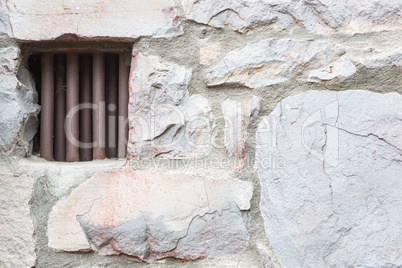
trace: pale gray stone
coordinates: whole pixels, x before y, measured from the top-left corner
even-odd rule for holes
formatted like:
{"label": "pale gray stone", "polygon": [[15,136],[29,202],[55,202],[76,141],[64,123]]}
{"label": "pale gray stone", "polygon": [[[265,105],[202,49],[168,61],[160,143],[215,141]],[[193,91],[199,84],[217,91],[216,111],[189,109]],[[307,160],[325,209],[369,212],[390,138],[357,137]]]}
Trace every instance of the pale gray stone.
{"label": "pale gray stone", "polygon": [[48,161],[41,158],[32,156],[29,158],[23,158],[18,161],[18,169],[22,174],[26,174],[34,178],[47,177],[47,190],[53,197],[60,198],[66,196],[71,190],[79,185],[90,177],[99,172],[106,172],[115,169],[120,169],[127,163],[125,159],[111,159],[97,160],[82,162],[52,162],[50,165]]}
{"label": "pale gray stone", "polygon": [[229,1],[211,0],[182,0],[187,19],[220,28],[225,26],[233,29],[242,32],[252,29],[264,24],[266,25],[273,24],[280,30],[291,27],[296,24],[300,24],[308,30],[315,31],[325,34],[331,34],[336,31],[351,34],[379,30],[400,29],[402,24],[401,16],[402,4],[399,0],[384,1],[370,0],[362,2],[355,0],[351,1],[347,0],[334,1],[312,0],[307,1],[301,0],[233,0]]}
{"label": "pale gray stone", "polygon": [[402,206],[400,195],[402,188],[402,139],[402,96],[396,93],[381,94],[365,91],[350,91],[341,92],[329,91],[312,91],[283,99],[274,111],[260,123],[257,135],[256,167],[260,177],[262,190],[261,209],[265,224],[266,233],[285,267],[402,267],[401,249],[402,245],[402,215],[398,209]]}
{"label": "pale gray stone", "polygon": [[63,35],[75,35],[80,37],[93,38],[111,38],[115,37],[126,38],[137,38],[142,36],[165,37],[179,36],[182,32],[180,24],[178,20],[178,15],[172,0],[134,1],[83,1],[85,0],[73,1],[54,0],[48,1],[18,1],[17,3],[1,0],[2,5],[8,9],[2,9],[3,14],[0,25],[4,24],[0,30],[5,29],[10,37],[23,40],[45,40],[54,39]]}
{"label": "pale gray stone", "polygon": [[259,243],[261,244],[257,244],[257,249],[259,253],[261,261],[262,268],[276,268],[268,252],[268,250],[266,247],[266,245]]}
{"label": "pale gray stone", "polygon": [[323,67],[336,59],[344,53],[342,50],[331,47],[328,43],[323,42],[268,39],[258,43],[250,44],[239,50],[235,50],[228,53],[223,60],[213,67],[211,71],[207,74],[206,81],[209,86],[216,86],[224,84],[237,84],[252,88],[257,88],[281,83],[289,79],[296,70],[303,69],[303,71],[308,70],[312,68]]}
{"label": "pale gray stone", "polygon": [[0,39],[2,36],[6,36],[11,33],[12,33],[12,31],[8,15],[8,4],[7,0],[0,0]]}
{"label": "pale gray stone", "polygon": [[308,80],[310,82],[316,82],[327,81],[336,78],[344,78],[354,74],[356,72],[356,68],[351,59],[349,55],[344,55],[335,61],[331,63],[326,67],[317,69],[310,72]]}
{"label": "pale gray stone", "polygon": [[122,223],[116,226],[104,226],[94,225],[89,222],[82,216],[77,216],[77,219],[82,227],[90,243],[97,249],[99,254],[106,255],[118,255],[122,253],[140,258],[142,260],[146,258],[149,250],[148,231],[148,223],[142,218]]}
{"label": "pale gray stone", "polygon": [[261,102],[260,98],[256,96],[252,96],[251,103],[251,107],[250,116],[251,120],[253,120],[257,118],[259,114],[260,110]]}
{"label": "pale gray stone", "polygon": [[245,96],[235,99],[228,98],[221,103],[223,118],[225,123],[224,128],[224,145],[229,156],[233,157],[237,160],[236,165],[236,169],[242,169],[245,161],[245,148],[247,133],[245,130],[250,122],[258,117],[260,106],[260,100],[257,96],[251,95],[253,96]]}
{"label": "pale gray stone", "polygon": [[0,73],[4,75],[9,75],[14,74],[17,70],[19,64],[18,59],[20,55],[20,51],[18,47],[16,46],[8,46],[4,47],[0,47],[0,56],[1,54],[0,63]]}
{"label": "pale gray stone", "polygon": [[122,253],[140,258],[142,260],[151,260],[171,257],[188,260],[194,260],[204,257],[212,258],[221,257],[226,257],[242,251],[247,246],[249,237],[246,224],[243,222],[248,220],[248,214],[242,215],[236,204],[229,209],[225,209],[220,212],[207,213],[202,216],[196,216],[191,222],[186,230],[178,231],[174,231],[170,230],[163,221],[163,216],[155,219],[150,215],[145,214],[143,218],[129,221],[110,227],[92,225],[84,220],[82,216],[77,217],[91,244],[95,246],[99,254],[106,255],[117,255]]}
{"label": "pale gray stone", "polygon": [[[18,134],[20,130],[21,126],[21,115],[20,108],[17,101],[16,96],[10,92],[6,92],[0,91],[0,129],[1,133],[0,142],[0,154],[5,154],[12,150],[16,144],[18,140]],[[0,83],[0,87],[3,88],[8,87],[13,88],[13,85],[9,84],[4,80]],[[5,77],[0,74],[1,78],[7,78]]]}
{"label": "pale gray stone", "polygon": [[229,156],[235,157],[239,161],[238,166],[239,170],[243,167],[245,156],[245,133],[243,124],[243,120],[242,103],[239,101],[231,99],[226,99],[221,105],[224,118],[225,122],[224,135],[224,144],[227,150]]}
{"label": "pale gray stone", "polygon": [[[38,106],[35,102],[35,95],[32,84],[28,81],[20,79],[19,73],[26,69],[19,65],[20,49],[16,46],[9,46],[0,49],[0,113],[0,155],[11,153],[19,140],[25,143],[25,150],[27,153],[29,143],[36,132],[37,124],[36,116],[39,110]],[[20,131],[22,134],[20,138]]]}
{"label": "pale gray stone", "polygon": [[36,261],[35,248],[33,236],[34,232],[34,226],[30,215],[29,202],[32,196],[34,180],[27,176],[14,177],[10,174],[0,174],[0,248],[0,266],[5,268],[26,267],[33,267]]}
{"label": "pale gray stone", "polygon": [[238,253],[247,247],[249,237],[247,227],[243,221],[248,221],[248,214],[241,215],[242,212],[238,209],[237,205],[233,205],[231,209],[224,210],[221,212],[208,213],[202,216],[195,217],[188,228],[187,235],[182,238],[178,243],[175,253],[179,259],[193,260],[197,259],[201,256],[207,256],[211,258],[223,257],[227,257],[235,253]]}
{"label": "pale gray stone", "polygon": [[402,50],[397,50],[399,51],[394,51],[390,53],[382,53],[379,55],[374,54],[369,57],[367,56],[363,58],[359,58],[358,61],[365,66],[371,68],[381,67],[388,66],[402,66]]}
{"label": "pale gray stone", "polygon": [[87,251],[94,250],[103,255],[114,255],[125,254],[144,260],[152,260],[170,257],[189,260],[227,256],[241,252],[248,244],[248,211],[253,190],[252,183],[230,178],[205,178],[179,173],[163,173],[159,171],[135,171],[125,168],[120,170],[97,174],[74,189],[68,197],[58,201],[49,215],[48,229],[49,247],[61,251]]}
{"label": "pale gray stone", "polygon": [[132,74],[129,108],[129,122],[130,128],[128,148],[128,154],[132,157],[148,157],[162,155],[169,157],[189,157],[199,154],[205,154],[209,153],[211,127],[213,118],[208,100],[200,95],[188,96],[187,85],[191,76],[191,70],[174,64],[163,62],[157,57],[149,57],[139,54],[135,58],[135,67]]}

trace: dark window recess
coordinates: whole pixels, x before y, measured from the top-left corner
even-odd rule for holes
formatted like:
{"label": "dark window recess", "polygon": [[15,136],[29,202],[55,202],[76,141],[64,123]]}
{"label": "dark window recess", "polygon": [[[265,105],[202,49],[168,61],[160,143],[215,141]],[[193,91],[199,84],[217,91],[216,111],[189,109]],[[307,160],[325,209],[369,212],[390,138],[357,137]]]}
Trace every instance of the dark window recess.
{"label": "dark window recess", "polygon": [[115,158],[126,158],[126,145],[128,137],[128,106],[129,52],[108,53],[96,51],[92,52],[64,52],[59,50],[55,52],[36,52],[31,55],[28,62],[29,67],[35,79],[41,107],[40,122],[40,129],[34,142],[34,150],[39,148],[40,157],[50,161],[90,161],[94,159]]}

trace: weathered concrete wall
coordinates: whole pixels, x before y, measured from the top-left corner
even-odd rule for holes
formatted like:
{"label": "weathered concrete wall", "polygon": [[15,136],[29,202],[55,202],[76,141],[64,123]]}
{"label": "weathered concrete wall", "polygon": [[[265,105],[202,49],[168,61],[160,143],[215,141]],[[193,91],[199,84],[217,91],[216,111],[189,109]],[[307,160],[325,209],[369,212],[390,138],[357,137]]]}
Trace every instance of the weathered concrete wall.
{"label": "weathered concrete wall", "polygon": [[[252,0],[220,1],[216,0],[100,1],[44,1],[0,0],[0,174],[1,210],[0,239],[2,246],[0,257],[2,267],[117,267],[141,266],[170,267],[402,267],[401,173],[402,95],[402,3],[398,1],[296,1]],[[44,161],[31,153],[32,140],[37,131],[37,93],[20,49],[22,42],[56,40],[61,38],[134,41],[130,81],[129,121],[130,128],[127,160],[108,160],[83,163],[57,163]]]}

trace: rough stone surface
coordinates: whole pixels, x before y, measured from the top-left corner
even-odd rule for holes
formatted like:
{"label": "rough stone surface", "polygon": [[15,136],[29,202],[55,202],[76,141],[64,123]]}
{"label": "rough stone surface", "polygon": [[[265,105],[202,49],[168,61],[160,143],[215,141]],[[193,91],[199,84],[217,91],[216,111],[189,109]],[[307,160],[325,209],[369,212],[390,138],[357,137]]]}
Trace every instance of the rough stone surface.
{"label": "rough stone surface", "polygon": [[113,255],[124,254],[133,256],[143,260],[150,260],[168,257],[191,260],[200,258],[228,256],[242,251],[248,244],[248,214],[244,211],[249,209],[253,188],[251,183],[232,179],[222,179],[204,178],[183,174],[167,174],[160,172],[123,170],[106,173],[98,173],[72,191],[68,197],[59,201],[53,208],[49,218],[48,228],[49,246],[57,250],[68,251],[87,251],[94,249],[103,255]]}
{"label": "rough stone surface", "polygon": [[390,53],[383,53],[379,55],[374,55],[371,57],[367,57],[363,59],[359,59],[358,61],[362,64],[366,66],[371,68],[389,66],[402,66],[402,50],[397,50],[399,51],[394,51]]}
{"label": "rough stone surface", "polygon": [[224,131],[225,139],[225,146],[228,152],[229,156],[232,156],[236,158],[240,161],[238,168],[242,168],[245,156],[245,134],[243,124],[243,120],[242,107],[241,102],[231,99],[227,99],[222,102],[222,111],[225,121],[225,127]]}
{"label": "rough stone surface", "polygon": [[9,33],[11,32],[11,27],[8,16],[8,7],[7,0],[0,0],[0,37],[5,36]]}
{"label": "rough stone surface", "polygon": [[178,14],[171,0],[131,1],[102,0],[98,1],[93,0],[89,1],[84,0],[72,1],[55,0],[37,1],[13,1],[1,0],[2,10],[2,17],[0,21],[1,31],[7,31],[8,36],[18,39],[25,40],[45,40],[54,39],[63,35],[74,35],[87,38],[137,38],[141,36],[166,37],[176,36],[182,33],[178,18]]}
{"label": "rough stone surface", "polygon": [[221,28],[226,26],[237,31],[244,32],[263,24],[274,24],[280,30],[299,24],[308,30],[315,31],[326,34],[331,34],[336,31],[352,34],[378,30],[392,29],[393,28],[400,29],[402,22],[401,17],[402,3],[397,0],[384,1],[370,0],[363,2],[355,0],[351,1],[347,0],[335,1],[311,0],[307,1],[303,0],[280,0],[234,0],[230,1],[208,0],[182,0],[187,18],[194,21],[216,27]]}
{"label": "rough stone surface", "polygon": [[[402,96],[396,93],[381,94],[365,91],[311,91],[282,100],[274,111],[260,123],[257,135],[256,169],[259,173],[262,189],[261,206],[266,232],[272,244],[276,249],[284,267],[402,267],[401,251],[402,243],[401,231],[402,219],[399,209],[402,205],[400,195],[402,188],[402,139]],[[277,168],[268,160],[273,159],[285,158],[285,165]]]}
{"label": "rough stone surface", "polygon": [[24,267],[33,267],[36,261],[35,248],[33,237],[34,229],[30,214],[29,203],[32,196],[33,185],[34,183],[33,179],[27,176],[14,177],[8,174],[0,174],[0,246],[0,266],[5,268]]}
{"label": "rough stone surface", "polygon": [[[400,1],[370,0],[366,1],[268,0],[182,0],[185,10],[180,6],[180,0],[86,0],[43,0],[0,0],[0,174],[27,175],[35,180],[34,191],[30,204],[30,212],[34,226],[35,252],[37,256],[36,268],[63,267],[137,267],[192,268],[197,267],[284,268],[303,266],[318,267],[386,267],[398,262],[392,256],[383,262],[361,264],[358,253],[366,260],[370,252],[373,260],[400,236],[401,231],[394,228],[385,239],[384,230],[376,231],[383,218],[367,217],[364,223],[347,214],[354,205],[357,219],[366,210],[349,198],[363,198],[367,195],[383,197],[385,184],[361,191],[344,191],[346,198],[335,198],[342,185],[359,187],[373,174],[384,182],[395,166],[377,155],[377,162],[366,161],[360,152],[372,147],[365,142],[376,137],[355,137],[362,143],[351,143],[350,165],[339,172],[339,178],[359,167],[368,171],[367,176],[352,176],[344,185],[332,174],[336,213],[340,213],[339,232],[329,228],[334,225],[328,220],[311,231],[315,215],[320,215],[329,187],[321,181],[310,183],[306,186],[297,179],[300,174],[321,174],[302,156],[288,164],[286,155],[268,155],[267,162],[277,169],[289,169],[297,185],[285,185],[282,192],[293,191],[284,197],[293,210],[283,217],[292,222],[296,208],[301,207],[300,225],[290,228],[288,222],[279,221],[276,234],[267,237],[260,208],[261,188],[258,174],[254,169],[258,124],[285,98],[311,90],[319,91],[357,89],[383,93],[395,92],[402,94],[401,12]],[[46,47],[56,46],[60,41],[73,41],[77,46],[106,41],[133,41],[133,61],[131,65],[130,126],[129,159],[68,163],[48,162],[30,153],[31,141],[37,130],[38,97],[26,67],[31,48],[39,48],[41,44],[33,41],[46,41]],[[253,184],[254,192],[247,212],[233,204],[214,211],[188,213],[185,218],[192,221],[177,232],[166,228],[168,220],[145,213],[139,218],[126,218],[122,224],[104,227],[80,211],[74,226],[86,239],[79,250],[93,250],[102,253],[55,250],[49,247],[49,215],[57,203],[69,199],[96,173],[120,170],[124,167],[139,170],[186,174],[203,178],[229,178],[234,185],[239,178]],[[306,127],[303,150],[311,151],[312,159],[320,158],[324,137],[312,127]],[[197,199],[195,192],[202,190],[202,185],[180,189],[181,184],[169,187],[166,194],[161,194],[167,201],[179,195],[181,199]],[[359,129],[372,108],[359,109],[366,98],[358,100],[352,98],[350,107],[355,106]],[[305,98],[302,105],[282,105],[285,114],[296,112],[298,107],[317,107],[322,98]],[[224,108],[226,115],[241,121],[238,125],[224,121],[222,104],[229,105],[241,105],[241,112]],[[391,216],[390,225],[399,213],[400,201],[383,205]],[[332,125],[336,104],[324,111],[313,115],[313,119],[323,114]],[[314,251],[320,256],[325,256],[325,264],[301,257]],[[114,193],[114,187],[102,186],[79,195],[84,196],[89,192]],[[264,213],[280,210],[284,202],[279,201],[264,208]],[[328,124],[326,149],[330,147],[333,128]],[[149,185],[167,183],[150,174]],[[286,250],[297,260],[295,265],[283,257]],[[291,135],[296,129],[285,132],[293,144],[301,139]],[[326,163],[337,162],[336,155],[325,154]],[[345,221],[355,225],[348,234],[344,231]],[[225,188],[217,185],[219,192],[231,193],[230,184]],[[162,209],[167,202],[151,195]],[[184,215],[182,202],[177,204],[178,216]],[[201,256],[209,256],[201,260],[184,262],[176,259],[195,259]],[[367,203],[377,213],[375,200],[369,199]],[[276,188],[263,184],[264,194]],[[119,214],[123,207],[113,211],[109,209],[104,213]],[[133,256],[143,257],[150,263],[141,263]],[[338,239],[326,239],[332,235],[345,234]],[[399,185],[389,190],[391,199]],[[311,184],[324,191],[318,193]],[[380,129],[385,122],[374,124]],[[386,163],[382,166],[376,165],[380,160]],[[293,148],[281,150],[292,152],[297,149]],[[72,239],[71,246],[80,241]],[[284,242],[294,245],[282,247]],[[279,142],[280,147],[290,142]],[[275,183],[282,185],[282,178]]]}
{"label": "rough stone surface", "polygon": [[262,268],[275,268],[275,266],[273,262],[272,261],[271,257],[270,257],[267,248],[266,250],[266,245],[264,245],[258,244],[257,247],[261,260],[261,262]]}
{"label": "rough stone surface", "polygon": [[356,68],[351,59],[349,55],[345,55],[343,56],[324,68],[317,69],[310,72],[309,78],[308,81],[313,82],[318,82],[330,80],[336,78],[342,78],[347,77],[355,73],[356,72]]}
{"label": "rough stone surface", "polygon": [[251,120],[253,120],[257,118],[259,114],[261,106],[261,102],[260,98],[256,96],[252,96],[251,101],[251,105],[250,116]]}
{"label": "rough stone surface", "polygon": [[210,146],[210,126],[213,120],[211,110],[207,99],[199,95],[188,96],[187,85],[191,76],[191,70],[185,68],[178,65],[162,62],[158,57],[149,57],[139,54],[132,60],[135,67],[131,76],[130,85],[129,120],[130,131],[129,136],[128,152],[131,157],[147,157],[161,155],[169,157],[188,157],[198,154],[207,154]]}
{"label": "rough stone surface", "polygon": [[283,40],[269,39],[258,43],[250,44],[239,50],[235,50],[228,53],[223,60],[213,67],[206,77],[207,86],[216,86],[226,84],[236,84],[245,86],[251,88],[257,88],[281,83],[289,79],[296,71],[305,70],[312,68],[323,67],[337,58],[343,53],[341,50],[332,48],[328,43],[322,42]]}
{"label": "rough stone surface", "polygon": [[260,105],[260,99],[256,96],[252,96],[248,98],[237,99],[237,100],[229,98],[222,102],[221,107],[225,123],[224,132],[224,144],[229,156],[234,157],[238,160],[236,169],[242,169],[245,161],[245,155],[246,131],[248,124],[258,116]]}
{"label": "rough stone surface", "polygon": [[0,155],[11,153],[19,140],[25,143],[25,152],[28,151],[28,146],[33,137],[36,132],[36,115],[38,112],[38,106],[34,103],[35,96],[29,76],[24,75],[26,71],[25,67],[20,67],[19,57],[20,51],[17,46],[9,46],[5,47],[0,47],[0,113]]}
{"label": "rough stone surface", "polygon": [[38,157],[31,157],[29,160],[25,159],[18,161],[19,172],[22,174],[26,174],[31,177],[36,178],[47,178],[48,182],[46,190],[47,192],[56,198],[60,198],[69,194],[71,190],[79,185],[90,177],[99,172],[107,172],[110,170],[117,170],[122,168],[126,164],[126,160],[124,159],[115,160],[107,159],[101,161],[97,160],[88,162],[75,162],[71,163],[61,162],[54,162],[50,164],[46,161]]}
{"label": "rough stone surface", "polygon": [[222,50],[223,44],[221,43],[214,43],[209,40],[207,40],[204,45],[200,48],[200,64],[205,65],[207,65],[208,64],[218,56],[220,51]]}

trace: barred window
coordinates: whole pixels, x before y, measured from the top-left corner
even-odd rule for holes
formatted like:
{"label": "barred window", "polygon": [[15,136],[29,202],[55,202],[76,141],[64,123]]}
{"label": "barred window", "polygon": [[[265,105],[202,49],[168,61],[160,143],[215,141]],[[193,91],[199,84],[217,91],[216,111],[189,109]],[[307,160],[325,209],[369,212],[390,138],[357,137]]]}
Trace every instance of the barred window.
{"label": "barred window", "polygon": [[49,161],[64,161],[71,162],[110,158],[125,158],[127,153],[128,123],[128,85],[132,44],[126,43],[120,44],[108,43],[103,45],[87,43],[69,44],[58,44],[50,43],[42,46],[37,44],[29,46],[30,56],[28,62],[29,68],[34,77],[41,107],[39,131],[35,140],[37,150],[41,157]]}

